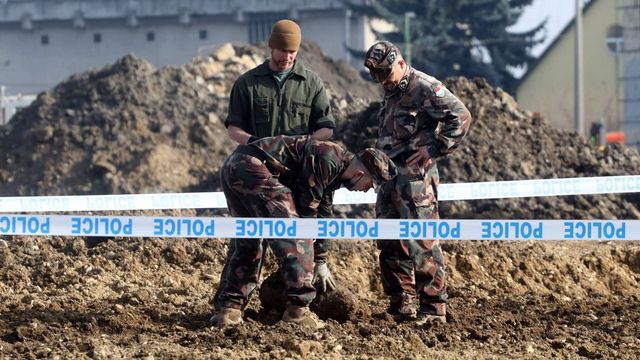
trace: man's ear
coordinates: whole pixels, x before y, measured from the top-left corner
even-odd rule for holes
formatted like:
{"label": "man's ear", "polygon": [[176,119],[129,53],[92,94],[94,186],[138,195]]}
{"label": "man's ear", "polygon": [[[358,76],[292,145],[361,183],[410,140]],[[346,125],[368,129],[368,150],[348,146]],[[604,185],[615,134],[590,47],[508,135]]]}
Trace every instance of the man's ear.
{"label": "man's ear", "polygon": [[362,176],[365,174],[365,171],[361,170],[357,170],[355,174],[355,176],[361,177]]}

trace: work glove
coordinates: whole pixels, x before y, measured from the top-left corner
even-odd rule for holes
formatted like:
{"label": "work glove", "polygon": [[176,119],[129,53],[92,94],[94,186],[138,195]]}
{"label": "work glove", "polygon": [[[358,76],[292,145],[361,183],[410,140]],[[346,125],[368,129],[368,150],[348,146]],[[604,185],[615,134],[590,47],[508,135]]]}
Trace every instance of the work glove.
{"label": "work glove", "polygon": [[[321,262],[315,262],[314,273],[312,284],[324,292],[331,291],[336,289],[336,284],[334,279],[325,261]],[[318,284],[318,286],[315,285]]]}

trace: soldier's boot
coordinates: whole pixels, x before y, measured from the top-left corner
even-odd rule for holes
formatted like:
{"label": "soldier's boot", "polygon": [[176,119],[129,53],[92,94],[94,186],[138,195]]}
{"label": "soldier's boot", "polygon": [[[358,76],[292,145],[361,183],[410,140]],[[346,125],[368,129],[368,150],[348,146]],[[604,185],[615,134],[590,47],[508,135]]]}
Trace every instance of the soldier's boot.
{"label": "soldier's boot", "polygon": [[400,294],[396,294],[392,295],[389,307],[386,312],[395,317],[401,321],[412,321],[416,319],[417,315],[417,305],[416,296],[411,294],[405,293]]}
{"label": "soldier's boot", "polygon": [[432,303],[430,304],[421,304],[420,309],[417,315],[416,325],[435,324],[439,323],[443,324],[446,323],[446,303]]}
{"label": "soldier's boot", "polygon": [[222,328],[228,326],[235,325],[239,324],[243,322],[242,315],[242,311],[239,309],[223,307],[215,312],[210,321],[215,327]]}
{"label": "soldier's boot", "polygon": [[284,313],[282,317],[282,321],[297,324],[309,328],[316,330],[323,328],[325,324],[321,319],[306,306],[299,306],[288,304]]}

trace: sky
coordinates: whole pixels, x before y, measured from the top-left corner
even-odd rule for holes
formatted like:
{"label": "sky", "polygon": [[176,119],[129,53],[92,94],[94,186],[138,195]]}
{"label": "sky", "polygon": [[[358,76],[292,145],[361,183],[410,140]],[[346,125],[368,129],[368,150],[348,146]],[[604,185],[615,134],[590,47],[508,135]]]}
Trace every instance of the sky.
{"label": "sky", "polygon": [[548,18],[547,27],[547,34],[545,42],[533,49],[533,55],[538,56],[548,47],[553,40],[573,18],[575,15],[575,0],[533,0],[532,4],[526,8],[518,23],[509,29],[513,31],[522,31],[531,29],[546,18]]}

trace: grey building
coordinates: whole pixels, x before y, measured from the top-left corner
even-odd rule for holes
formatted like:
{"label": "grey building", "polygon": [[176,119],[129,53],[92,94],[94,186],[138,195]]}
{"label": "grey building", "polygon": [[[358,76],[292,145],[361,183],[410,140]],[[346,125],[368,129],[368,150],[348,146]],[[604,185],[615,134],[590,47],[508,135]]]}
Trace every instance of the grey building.
{"label": "grey building", "polygon": [[618,0],[616,4],[619,25],[609,30],[608,41],[616,45],[619,54],[617,68],[618,88],[617,92],[622,109],[621,129],[624,133],[626,145],[640,149],[640,0]]}
{"label": "grey building", "polygon": [[171,64],[181,64],[226,42],[256,43],[267,39],[273,23],[282,18],[294,19],[301,25],[304,38],[318,43],[326,54],[337,59],[344,59],[359,67],[361,59],[350,59],[346,46],[365,50],[374,40],[367,18],[354,16],[340,0],[81,0],[0,0],[0,85],[5,86],[7,95],[38,92],[51,87],[72,74],[110,63],[130,52],[142,57],[159,67]]}

